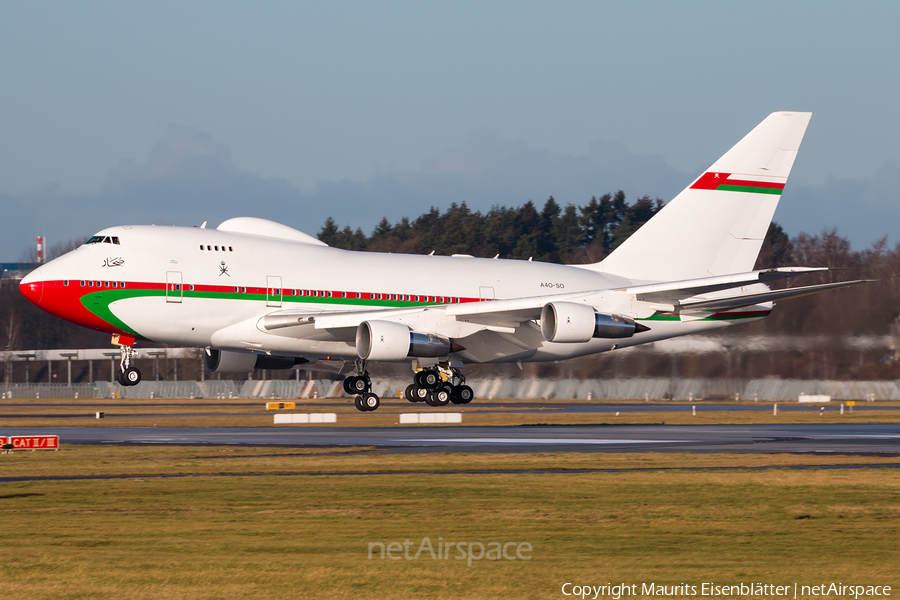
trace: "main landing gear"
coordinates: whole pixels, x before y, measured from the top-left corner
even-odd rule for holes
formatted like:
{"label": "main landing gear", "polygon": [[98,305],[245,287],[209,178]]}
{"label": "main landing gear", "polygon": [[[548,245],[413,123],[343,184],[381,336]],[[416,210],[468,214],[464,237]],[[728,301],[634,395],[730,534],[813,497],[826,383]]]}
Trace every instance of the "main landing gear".
{"label": "main landing gear", "polygon": [[380,406],[380,398],[375,394],[371,392],[371,381],[368,373],[366,369],[366,361],[362,359],[357,359],[356,366],[358,375],[349,377],[344,380],[343,385],[344,391],[349,395],[356,395],[355,405],[358,410],[363,412],[374,411]]}
{"label": "main landing gear", "polygon": [[[458,368],[439,365],[418,370],[415,375],[415,382],[406,388],[404,397],[411,402],[424,402],[430,406],[445,406],[451,403],[459,405],[470,403],[474,396],[472,388],[465,384],[465,378]],[[371,381],[366,368],[366,361],[361,359],[356,361],[357,375],[347,377],[343,383],[344,390],[348,395],[355,396],[355,407],[362,412],[375,411],[380,405],[380,398],[371,391]]]}
{"label": "main landing gear", "polygon": [[134,386],[141,382],[141,371],[132,365],[135,353],[134,348],[134,338],[118,334],[112,336],[112,343],[119,346],[121,351],[120,367],[116,375],[116,379],[121,386]]}
{"label": "main landing gear", "polygon": [[420,370],[415,374],[414,383],[408,386],[405,391],[405,398],[411,402],[424,402],[430,406],[445,406],[452,402],[454,404],[468,404],[474,398],[473,389],[465,384],[465,379],[460,370],[454,367],[446,368],[437,366],[432,368]]}

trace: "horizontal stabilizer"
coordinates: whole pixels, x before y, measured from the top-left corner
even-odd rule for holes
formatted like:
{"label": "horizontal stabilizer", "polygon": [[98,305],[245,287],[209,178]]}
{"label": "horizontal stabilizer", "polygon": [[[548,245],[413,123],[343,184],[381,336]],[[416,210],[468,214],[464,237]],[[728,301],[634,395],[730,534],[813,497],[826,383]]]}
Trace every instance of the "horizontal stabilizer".
{"label": "horizontal stabilizer", "polygon": [[856,280],[816,285],[780,290],[709,300],[684,303],[679,306],[684,310],[718,310],[738,308],[762,303],[795,298],[818,293],[829,290],[840,289],[874,281],[872,280]]}
{"label": "horizontal stabilizer", "polygon": [[815,272],[829,270],[824,267],[784,267],[722,276],[693,279],[630,287],[617,290],[634,295],[636,300],[649,302],[676,303],[680,300],[718,291],[768,282]]}

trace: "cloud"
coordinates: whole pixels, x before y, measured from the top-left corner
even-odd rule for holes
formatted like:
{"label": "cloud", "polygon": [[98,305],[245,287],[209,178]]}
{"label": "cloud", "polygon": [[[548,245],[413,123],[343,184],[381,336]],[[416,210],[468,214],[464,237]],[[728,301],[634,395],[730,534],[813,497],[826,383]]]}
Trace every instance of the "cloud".
{"label": "cloud", "polygon": [[[366,181],[324,181],[309,190],[300,190],[284,179],[263,177],[243,170],[233,161],[230,150],[203,131],[184,126],[169,126],[144,161],[123,160],[111,168],[106,182],[95,195],[69,195],[54,185],[18,196],[0,195],[5,212],[0,231],[0,255],[12,261],[32,246],[36,233],[48,234],[51,244],[87,236],[112,224],[193,225],[209,220],[211,226],[234,216],[256,216],[275,220],[315,235],[330,215],[339,224],[370,231],[383,216],[396,223],[403,216],[415,218],[433,206],[443,210],[453,202],[466,202],[472,210],[486,211],[495,205],[517,206],[531,199],[540,205],[552,194],[560,204],[584,205],[592,196],[623,189],[631,199],[644,195],[669,200],[697,175],[680,172],[668,166],[661,156],[630,152],[623,144],[601,140],[593,141],[584,155],[569,155],[531,146],[524,140],[502,141],[496,132],[485,129],[474,132],[458,147],[446,149],[425,160],[415,172],[374,176]],[[900,215],[900,164],[887,162],[868,180],[836,180],[820,186],[789,186],[776,218],[789,233],[816,232],[835,226],[860,249],[885,234]]]}

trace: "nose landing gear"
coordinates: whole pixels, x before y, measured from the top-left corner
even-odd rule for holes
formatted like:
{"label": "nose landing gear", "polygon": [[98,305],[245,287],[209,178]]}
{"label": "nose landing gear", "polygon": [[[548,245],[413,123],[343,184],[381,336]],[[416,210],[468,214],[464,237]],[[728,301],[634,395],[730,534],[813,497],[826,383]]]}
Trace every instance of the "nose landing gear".
{"label": "nose landing gear", "polygon": [[134,345],[135,340],[134,337],[117,334],[112,335],[112,344],[120,347],[121,352],[120,367],[116,375],[116,379],[121,386],[134,386],[141,382],[141,371],[132,365],[135,356]]}

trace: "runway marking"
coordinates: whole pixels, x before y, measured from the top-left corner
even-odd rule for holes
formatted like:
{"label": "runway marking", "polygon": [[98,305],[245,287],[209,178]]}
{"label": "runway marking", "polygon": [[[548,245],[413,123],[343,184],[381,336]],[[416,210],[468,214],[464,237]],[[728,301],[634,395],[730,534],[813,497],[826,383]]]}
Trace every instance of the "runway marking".
{"label": "runway marking", "polygon": [[622,439],[596,439],[550,438],[430,438],[428,439],[398,439],[392,441],[399,442],[428,442],[461,443],[483,443],[506,444],[576,444],[641,444],[664,443],[697,443],[693,440],[644,440]]}

